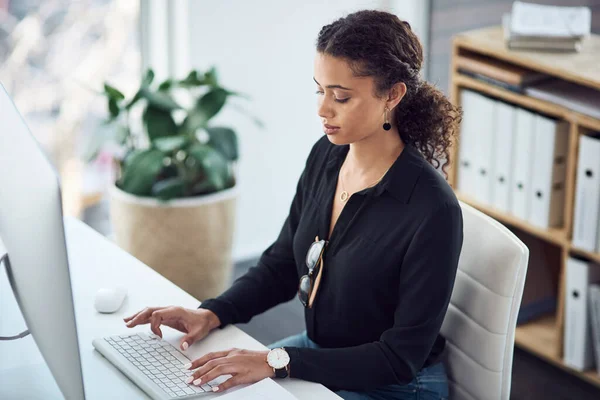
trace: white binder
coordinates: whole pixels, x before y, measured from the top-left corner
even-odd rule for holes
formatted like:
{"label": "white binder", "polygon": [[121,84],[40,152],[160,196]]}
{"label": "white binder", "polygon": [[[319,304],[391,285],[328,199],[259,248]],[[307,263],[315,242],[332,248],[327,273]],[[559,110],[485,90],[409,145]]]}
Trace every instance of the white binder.
{"label": "white binder", "polygon": [[501,211],[510,212],[512,177],[513,143],[514,132],[516,128],[516,107],[499,101],[496,104],[496,124],[494,144],[494,173],[492,187],[493,185],[492,194],[493,192],[492,205]]}
{"label": "white binder", "polygon": [[575,210],[573,234],[573,245],[583,250],[594,251],[597,247],[600,251],[600,229],[599,225],[600,215],[600,138],[588,136],[580,136],[575,199]]}
{"label": "white binder", "polygon": [[461,90],[461,104],[463,111],[459,142],[458,178],[457,187],[459,191],[471,197],[475,197],[475,162],[474,158],[476,153],[477,143],[476,145],[477,136],[479,132],[477,112],[477,98],[478,94],[469,90]]}
{"label": "white binder", "polygon": [[589,313],[589,301],[588,297],[590,284],[600,282],[600,265],[596,265],[574,258],[569,258],[567,262],[566,281],[564,352],[564,360],[565,364],[575,369],[582,371],[586,370],[592,367],[594,362],[591,332],[591,319]]}
{"label": "white binder", "polygon": [[511,194],[511,213],[517,217],[524,219],[528,219],[529,213],[529,189],[531,182],[531,173],[532,167],[535,135],[534,126],[534,122],[535,114],[527,110],[520,108],[516,108],[516,125],[515,134],[513,139],[514,147],[514,160],[512,164],[512,177],[513,175]]}
{"label": "white binder", "polygon": [[588,297],[588,307],[590,308],[589,312],[591,320],[591,338],[596,361],[596,370],[600,376],[600,284],[591,284],[588,289],[589,290]]}
{"label": "white binder", "polygon": [[533,154],[532,180],[529,190],[529,223],[542,228],[558,227],[563,226],[566,168],[566,159],[568,151],[569,125],[564,121],[557,121],[537,114],[534,119],[535,133],[535,150]]}
{"label": "white binder", "polygon": [[493,193],[493,180],[494,172],[493,168],[494,164],[494,142],[496,123],[496,101],[482,95],[477,94],[475,112],[477,119],[477,136],[475,154],[474,158],[475,162],[475,190],[474,197],[478,202],[488,205],[492,203]]}

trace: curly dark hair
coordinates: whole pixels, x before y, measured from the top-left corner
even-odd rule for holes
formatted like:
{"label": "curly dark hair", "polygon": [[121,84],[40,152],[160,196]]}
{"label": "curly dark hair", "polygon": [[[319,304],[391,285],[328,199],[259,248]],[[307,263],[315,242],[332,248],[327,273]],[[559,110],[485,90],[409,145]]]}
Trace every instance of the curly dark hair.
{"label": "curly dark hair", "polygon": [[394,111],[393,122],[397,125],[403,143],[414,145],[429,163],[438,169],[443,158],[442,170],[447,179],[446,167],[451,162],[449,149],[457,132],[462,116],[462,110],[451,103],[447,97],[436,87],[420,78],[419,74],[423,61],[423,50],[420,41],[412,30],[408,22],[400,20],[396,15],[382,11],[372,10],[364,10],[350,14],[323,27],[319,33],[317,41],[317,52],[345,59],[349,64],[354,75],[360,77],[372,76],[375,80],[375,96],[382,98],[398,81],[406,84],[407,92]]}

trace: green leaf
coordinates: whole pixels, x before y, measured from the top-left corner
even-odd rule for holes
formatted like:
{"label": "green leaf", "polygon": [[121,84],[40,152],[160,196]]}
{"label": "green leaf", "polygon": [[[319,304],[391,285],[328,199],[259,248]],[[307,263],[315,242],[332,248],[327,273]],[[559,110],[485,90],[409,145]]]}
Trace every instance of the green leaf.
{"label": "green leaf", "polygon": [[151,69],[147,69],[146,73],[143,78],[141,86],[144,87],[148,87],[152,83],[155,76],[154,71]]}
{"label": "green leaf", "polygon": [[170,89],[173,85],[174,81],[171,79],[167,79],[159,85],[158,90],[161,91],[166,91]]}
{"label": "green leaf", "polygon": [[238,142],[236,133],[232,129],[224,127],[206,127],[205,129],[209,136],[208,145],[214,148],[222,154],[228,161],[235,161],[239,158],[238,147]]}
{"label": "green leaf", "polygon": [[123,167],[127,169],[138,156],[138,154],[142,154],[145,150],[133,149],[131,150],[125,154],[123,161]]}
{"label": "green leaf", "polygon": [[243,98],[247,100],[249,100],[252,98],[248,95],[240,92],[237,92],[226,90],[228,95],[231,96],[239,97]]}
{"label": "green leaf", "polygon": [[208,83],[203,79],[198,78],[198,74],[196,70],[192,70],[184,79],[179,81],[178,83],[180,86],[187,87],[193,87],[205,85]]}
{"label": "green leaf", "polygon": [[165,201],[175,198],[183,197],[185,192],[185,181],[180,177],[173,177],[155,183],[152,187],[151,191],[153,196]]}
{"label": "green leaf", "polygon": [[108,101],[108,108],[112,119],[113,119],[117,118],[120,112],[120,110],[116,100],[113,98],[109,98]]}
{"label": "green leaf", "polygon": [[216,67],[212,66],[204,75],[204,80],[207,84],[211,86],[216,87],[218,86],[218,75],[216,69]]}
{"label": "green leaf", "polygon": [[105,93],[109,96],[110,99],[113,99],[118,102],[119,101],[123,100],[125,98],[124,94],[115,88],[105,83],[104,85],[104,89]]}
{"label": "green leaf", "polygon": [[115,134],[115,140],[118,144],[123,145],[125,144],[130,135],[129,127],[127,126],[120,125],[115,128],[116,129]]}
{"label": "green leaf", "polygon": [[143,120],[145,124],[149,139],[152,141],[159,137],[172,136],[177,134],[177,126],[170,112],[165,110],[148,105],[144,111],[143,116]]}
{"label": "green leaf", "polygon": [[171,98],[169,94],[162,92],[153,92],[146,88],[140,88],[140,95],[148,100],[148,102],[151,106],[162,109],[166,111],[171,111],[183,108],[178,104]]}
{"label": "green leaf", "polygon": [[148,69],[142,79],[141,83],[140,88],[136,93],[132,99],[127,103],[125,107],[127,110],[131,109],[138,100],[142,98],[142,90],[145,89],[147,91],[153,80],[155,75],[152,69]]}
{"label": "green leaf", "polygon": [[184,147],[188,144],[189,139],[184,136],[174,136],[170,137],[161,137],[154,140],[153,145],[164,153],[172,153]]}
{"label": "green leaf", "polygon": [[199,164],[207,181],[211,184],[215,191],[222,190],[226,188],[230,179],[229,175],[230,175],[227,161],[223,155],[211,147],[200,143],[194,143],[188,150],[189,155],[195,159]]}
{"label": "green leaf", "polygon": [[146,196],[151,194],[152,188],[158,175],[163,167],[163,160],[165,156],[159,149],[148,149],[147,150],[135,151],[128,156],[125,161],[123,174],[121,178],[119,187],[129,193],[140,196]]}
{"label": "green leaf", "polygon": [[214,186],[211,182],[207,180],[203,180],[193,185],[191,189],[192,193],[192,194],[196,195],[208,193],[216,191],[216,190]]}
{"label": "green leaf", "polygon": [[125,109],[129,110],[142,96],[141,95],[141,90],[138,90],[132,99],[125,105]]}
{"label": "green leaf", "polygon": [[192,134],[199,128],[205,126],[207,122],[219,112],[225,104],[228,94],[226,90],[222,88],[214,88],[200,98],[193,109],[189,111],[188,115],[183,122],[183,129],[188,134]]}

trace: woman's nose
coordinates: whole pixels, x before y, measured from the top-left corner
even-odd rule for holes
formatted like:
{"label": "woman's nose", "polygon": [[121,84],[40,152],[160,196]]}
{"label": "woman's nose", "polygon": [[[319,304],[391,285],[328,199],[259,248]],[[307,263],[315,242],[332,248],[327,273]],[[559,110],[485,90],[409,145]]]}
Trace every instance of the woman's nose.
{"label": "woman's nose", "polygon": [[333,117],[333,110],[330,103],[326,98],[321,98],[318,105],[318,110],[317,110],[319,117],[326,119],[329,119]]}

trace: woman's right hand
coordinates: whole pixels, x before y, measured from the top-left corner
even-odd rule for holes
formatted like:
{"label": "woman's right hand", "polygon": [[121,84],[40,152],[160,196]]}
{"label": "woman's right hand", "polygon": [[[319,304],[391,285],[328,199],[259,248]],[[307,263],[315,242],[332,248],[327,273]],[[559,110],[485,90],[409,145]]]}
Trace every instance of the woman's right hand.
{"label": "woman's right hand", "polygon": [[205,309],[188,309],[181,307],[172,306],[170,307],[160,307],[146,308],[130,317],[124,318],[127,327],[132,328],[138,325],[150,323],[150,327],[153,333],[162,338],[161,325],[165,325],[187,334],[180,341],[181,350],[185,350],[195,342],[202,339],[207,336],[209,332],[221,325],[219,318],[212,311]]}

